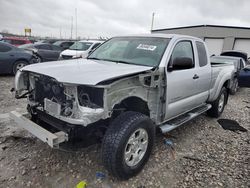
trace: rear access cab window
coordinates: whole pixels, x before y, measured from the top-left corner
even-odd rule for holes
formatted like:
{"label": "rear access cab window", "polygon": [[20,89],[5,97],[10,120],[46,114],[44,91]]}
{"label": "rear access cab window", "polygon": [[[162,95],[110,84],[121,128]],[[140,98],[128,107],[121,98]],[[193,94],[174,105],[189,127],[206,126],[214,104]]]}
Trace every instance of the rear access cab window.
{"label": "rear access cab window", "polygon": [[196,42],[197,49],[199,62],[200,67],[206,66],[208,62],[207,58],[207,54],[206,49],[204,43],[197,41]]}

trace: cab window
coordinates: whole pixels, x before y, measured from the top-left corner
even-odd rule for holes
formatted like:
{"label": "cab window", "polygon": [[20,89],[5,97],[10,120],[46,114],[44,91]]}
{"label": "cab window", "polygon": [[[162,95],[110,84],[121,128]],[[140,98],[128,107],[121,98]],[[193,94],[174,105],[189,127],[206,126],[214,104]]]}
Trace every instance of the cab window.
{"label": "cab window", "polygon": [[6,52],[11,51],[11,47],[5,45],[0,43],[0,52]]}
{"label": "cab window", "polygon": [[198,53],[199,63],[200,67],[206,66],[208,62],[207,59],[207,53],[205,47],[205,46],[202,42],[198,42],[197,40],[196,44]]}

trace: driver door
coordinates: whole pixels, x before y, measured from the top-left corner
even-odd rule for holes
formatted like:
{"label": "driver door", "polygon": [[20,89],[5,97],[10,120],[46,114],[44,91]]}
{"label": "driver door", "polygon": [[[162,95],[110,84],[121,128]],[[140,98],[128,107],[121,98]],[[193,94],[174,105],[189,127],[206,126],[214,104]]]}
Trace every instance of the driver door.
{"label": "driver door", "polygon": [[177,42],[174,48],[169,62],[168,63],[168,67],[170,67],[176,58],[188,58],[192,59],[193,66],[186,69],[184,68],[180,70],[172,70],[166,69],[167,80],[166,101],[167,99],[166,112],[165,119],[171,119],[196,107],[195,96],[196,92],[195,85],[197,84],[195,64],[195,58],[193,44],[192,40],[183,40],[178,42]]}

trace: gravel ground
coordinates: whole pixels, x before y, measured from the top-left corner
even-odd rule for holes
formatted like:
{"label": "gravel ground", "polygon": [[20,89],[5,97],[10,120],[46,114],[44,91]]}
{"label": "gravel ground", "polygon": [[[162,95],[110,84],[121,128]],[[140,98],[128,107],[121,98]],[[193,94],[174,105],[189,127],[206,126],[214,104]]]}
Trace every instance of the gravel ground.
{"label": "gravel ground", "polygon": [[[15,123],[6,117],[6,113],[17,108],[22,111],[25,111],[25,100],[15,100],[13,96],[9,91],[12,86],[14,78],[10,76],[1,76],[0,81],[0,187],[16,187],[20,188],[25,187],[49,187],[60,187],[64,188],[74,187],[79,181],[87,181],[88,187],[105,188],[133,187],[137,188],[160,187],[226,187],[250,187],[250,139],[249,135],[250,125],[250,89],[242,89],[234,96],[230,96],[229,102],[221,118],[226,118],[236,120],[242,126],[248,130],[248,132],[234,132],[222,129],[216,120],[203,115],[171,132],[165,136],[172,140],[174,144],[173,149],[163,144],[164,137],[160,134],[157,138],[154,150],[149,161],[141,173],[135,177],[127,181],[119,181],[109,176],[101,164],[100,155],[100,145],[94,145],[76,152],[69,152],[52,149],[48,146],[35,138],[25,131],[15,127]],[[105,173],[106,177],[102,180],[95,178],[98,171]]]}

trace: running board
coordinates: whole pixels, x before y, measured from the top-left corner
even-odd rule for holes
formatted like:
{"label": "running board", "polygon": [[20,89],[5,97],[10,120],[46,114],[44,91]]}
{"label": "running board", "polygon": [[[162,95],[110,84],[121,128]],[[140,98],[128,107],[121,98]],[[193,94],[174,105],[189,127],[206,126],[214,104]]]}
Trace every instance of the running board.
{"label": "running board", "polygon": [[191,120],[203,113],[210,109],[212,106],[209,104],[207,104],[188,112],[187,113],[180,116],[161,125],[159,127],[162,133],[165,133],[170,131]]}

